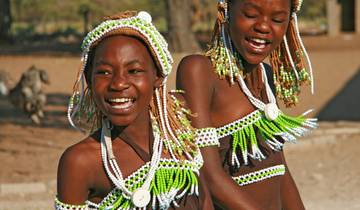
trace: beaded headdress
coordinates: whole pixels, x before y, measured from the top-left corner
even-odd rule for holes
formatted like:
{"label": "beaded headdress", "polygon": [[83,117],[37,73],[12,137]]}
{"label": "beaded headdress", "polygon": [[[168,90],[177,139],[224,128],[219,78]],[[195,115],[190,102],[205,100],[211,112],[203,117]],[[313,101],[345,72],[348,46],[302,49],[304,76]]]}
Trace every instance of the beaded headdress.
{"label": "beaded headdress", "polygon": [[102,121],[103,115],[97,108],[92,98],[91,90],[86,82],[86,75],[89,70],[89,62],[91,62],[91,52],[97,44],[107,37],[117,35],[125,35],[135,37],[143,41],[149,50],[156,64],[158,70],[162,77],[164,77],[163,83],[160,88],[156,88],[154,95],[150,103],[150,111],[154,119],[159,126],[159,132],[164,141],[166,149],[168,149],[173,157],[181,158],[184,154],[189,158],[193,157],[194,145],[192,141],[193,137],[193,128],[191,127],[186,115],[190,113],[189,111],[184,109],[181,103],[172,95],[167,92],[165,83],[167,76],[171,73],[173,60],[168,48],[168,44],[160,33],[152,23],[152,18],[149,13],[143,11],[139,12],[126,12],[108,18],[90,31],[84,39],[81,47],[82,51],[82,64],[79,70],[77,79],[73,89],[73,94],[70,100],[68,108],[68,120],[72,126],[84,132],[91,132],[102,127]]}
{"label": "beaded headdress", "polygon": [[[314,92],[314,86],[311,61],[310,60],[300,36],[297,19],[297,14],[301,8],[303,1],[301,0],[292,0],[292,9],[290,21],[287,31],[281,43],[274,51],[270,53],[270,61],[272,68],[277,97],[282,100],[283,100],[286,106],[292,106],[297,103],[301,85],[311,83],[311,91]],[[233,84],[234,79],[243,74],[242,58],[237,51],[233,49],[233,47],[230,36],[224,25],[228,20],[228,5],[231,0],[218,0],[218,15],[213,34],[210,49],[205,53],[211,60],[216,72],[221,78],[228,77]]]}

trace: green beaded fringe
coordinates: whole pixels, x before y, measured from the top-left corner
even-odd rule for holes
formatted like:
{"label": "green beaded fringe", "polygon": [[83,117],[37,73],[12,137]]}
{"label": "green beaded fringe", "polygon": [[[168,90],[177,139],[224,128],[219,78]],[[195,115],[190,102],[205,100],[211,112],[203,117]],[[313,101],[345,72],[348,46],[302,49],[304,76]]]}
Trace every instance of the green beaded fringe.
{"label": "green beaded fringe", "polygon": [[[197,172],[190,169],[193,165],[189,163],[179,162],[165,162],[156,172],[150,186],[150,192],[152,196],[152,209],[168,209],[171,204],[177,205],[176,200],[180,198],[186,194],[191,195],[193,194],[198,195],[198,181]],[[103,210],[108,209],[111,205],[111,209],[118,209],[125,210],[136,209],[130,198],[126,198],[119,189],[114,189],[101,203],[99,209]],[[139,169],[135,176],[128,177],[125,182],[126,186],[132,191],[134,191],[143,185],[144,182],[149,169],[147,164],[146,167]],[[183,166],[185,166],[185,170]]]}
{"label": "green beaded fringe", "polygon": [[[261,117],[256,118],[256,114],[249,120],[253,122],[246,122],[243,124],[237,125],[241,128],[236,129],[232,127],[227,128],[229,133],[232,135],[231,152],[232,150],[231,163],[235,168],[239,168],[241,166],[239,159],[242,159],[244,165],[248,165],[248,156],[254,159],[261,160],[266,158],[259,146],[259,141],[256,134],[259,133],[262,138],[261,138],[269,147],[275,151],[279,151],[282,149],[284,142],[296,142],[297,137],[300,137],[305,135],[311,130],[317,127],[317,119],[311,118],[307,118],[303,115],[296,117],[288,116],[282,113],[273,121],[268,120],[265,116],[263,112],[261,112]],[[225,133],[223,129],[222,134]]]}

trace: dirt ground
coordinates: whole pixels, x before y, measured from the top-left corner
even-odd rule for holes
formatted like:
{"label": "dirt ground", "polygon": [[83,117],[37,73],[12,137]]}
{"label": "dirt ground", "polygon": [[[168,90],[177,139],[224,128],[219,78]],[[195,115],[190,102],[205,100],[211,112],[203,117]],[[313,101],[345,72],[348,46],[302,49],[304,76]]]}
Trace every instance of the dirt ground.
{"label": "dirt ground", "polygon": [[[5,97],[0,98],[0,158],[1,162],[0,179],[0,209],[52,209],[52,200],[56,190],[56,171],[58,159],[65,148],[81,139],[83,136],[68,125],[65,114],[67,102],[76,73],[79,62],[79,56],[58,56],[28,55],[16,56],[0,55],[0,68],[9,72],[14,81],[18,81],[22,72],[33,64],[48,71],[52,83],[44,88],[48,96],[48,104],[45,111],[46,116],[41,126],[34,126],[26,115],[15,109]],[[299,144],[286,146],[286,155],[288,164],[297,183],[307,209],[314,210],[337,210],[341,209],[348,210],[360,209],[360,181],[358,177],[360,173],[360,147],[358,146],[360,138],[360,122],[320,122],[320,128],[311,135],[301,140]],[[310,49],[310,54],[314,65],[317,94],[311,97],[308,91],[301,97],[302,101],[297,108],[286,111],[292,113],[300,113],[311,107],[315,108],[314,116],[343,87],[348,80],[360,70],[360,38],[347,35],[336,38],[309,38],[305,40]],[[37,191],[33,189],[27,193],[5,190],[5,185],[14,186],[20,186],[25,183],[45,183],[46,189]],[[170,87],[174,87],[174,81],[175,73],[170,77]],[[174,60],[178,61],[184,55],[176,55]]]}

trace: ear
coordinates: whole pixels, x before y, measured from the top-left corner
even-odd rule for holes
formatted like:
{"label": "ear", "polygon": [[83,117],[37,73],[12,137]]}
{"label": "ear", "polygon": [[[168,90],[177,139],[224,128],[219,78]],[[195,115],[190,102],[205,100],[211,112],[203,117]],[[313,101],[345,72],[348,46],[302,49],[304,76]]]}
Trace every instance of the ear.
{"label": "ear", "polygon": [[164,78],[158,75],[156,75],[154,86],[156,88],[158,88],[162,86],[163,84]]}

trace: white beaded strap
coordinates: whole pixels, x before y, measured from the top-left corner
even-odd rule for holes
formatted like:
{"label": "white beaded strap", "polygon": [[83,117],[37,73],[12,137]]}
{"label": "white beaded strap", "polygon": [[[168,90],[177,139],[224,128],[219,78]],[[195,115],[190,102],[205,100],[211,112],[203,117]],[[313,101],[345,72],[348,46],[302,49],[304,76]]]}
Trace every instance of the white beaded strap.
{"label": "white beaded strap", "polygon": [[257,171],[242,175],[236,177],[232,177],[235,182],[240,186],[243,186],[248,185],[253,183],[258,182],[277,176],[281,176],[285,174],[285,166],[281,164],[282,165],[278,165],[267,168]]}
{"label": "white beaded strap", "polygon": [[89,210],[88,206],[86,204],[82,205],[78,205],[66,204],[62,202],[56,197],[55,200],[55,209],[58,210]]}
{"label": "white beaded strap", "polygon": [[220,144],[217,135],[216,128],[214,128],[208,127],[210,128],[205,128],[197,129],[196,132],[195,143],[196,141],[197,146],[201,148],[211,146],[219,146]]}
{"label": "white beaded strap", "polygon": [[[135,206],[142,207],[137,205],[134,200],[134,195],[136,195],[136,191],[132,192],[127,187],[120,168],[116,160],[112,150],[112,146],[111,133],[109,124],[109,120],[103,119],[103,123],[101,138],[101,153],[104,166],[106,172],[108,176],[115,186],[122,191],[123,196],[127,199],[131,199]],[[162,149],[163,142],[160,136],[158,126],[153,124],[157,121],[153,120],[152,121],[153,133],[154,137],[153,150],[153,154],[150,161],[150,166],[145,180],[142,186],[138,186],[140,187],[136,190],[145,190],[150,196],[150,185],[153,178],[158,167],[160,161]],[[152,120],[153,118],[153,116],[150,112]]]}
{"label": "white beaded strap", "polygon": [[[266,104],[260,100],[253,96],[251,92],[246,85],[245,82],[241,76],[239,75],[237,78],[238,81],[243,91],[247,96],[250,101],[254,106],[263,111],[265,110]],[[276,104],[276,99],[273,93],[272,92],[270,85],[268,84],[268,80],[266,75],[266,71],[264,66],[263,63],[260,63],[260,65],[262,73],[262,78],[265,85],[265,89],[268,97],[269,102],[273,104]]]}
{"label": "white beaded strap", "polygon": [[257,110],[253,112],[240,119],[237,120],[218,128],[216,128],[217,135],[219,139],[230,135],[252,124],[261,119],[262,115],[260,111],[258,110]]}

